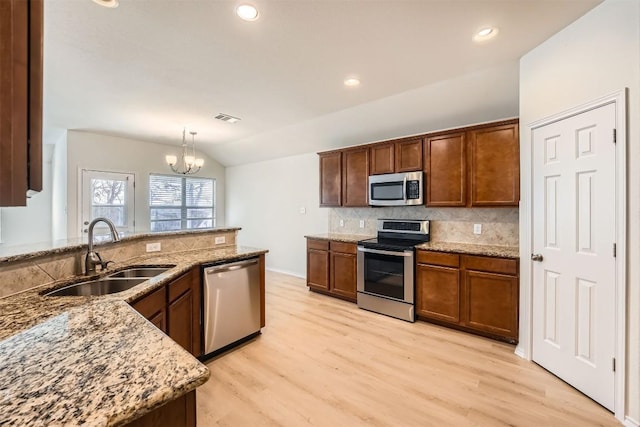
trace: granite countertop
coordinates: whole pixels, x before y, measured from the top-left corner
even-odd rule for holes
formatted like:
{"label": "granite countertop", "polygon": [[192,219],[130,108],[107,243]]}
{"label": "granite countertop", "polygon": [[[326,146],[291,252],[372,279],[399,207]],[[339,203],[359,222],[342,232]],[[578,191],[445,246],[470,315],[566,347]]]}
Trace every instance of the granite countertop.
{"label": "granite countertop", "polygon": [[[107,426],[124,424],[196,388],[209,378],[208,369],[145,319],[127,304],[166,284],[192,268],[202,264],[230,261],[265,254],[266,250],[243,247],[228,247],[217,249],[188,251],[164,254],[146,255],[130,260],[127,266],[154,265],[176,265],[167,271],[124,292],[96,297],[45,297],[40,294],[92,277],[61,280],[0,299],[0,424],[18,426],[73,425]],[[120,266],[103,274],[109,274],[126,267]]]}
{"label": "granite countertop", "polygon": [[309,235],[304,235],[305,238],[322,240],[333,241],[337,241],[347,243],[356,243],[361,240],[370,239],[376,236],[368,235],[347,234],[339,233],[323,233],[325,234]]}
{"label": "granite countertop", "polygon": [[[61,254],[87,248],[87,236],[81,238],[63,239],[54,241],[4,247],[0,245],[0,264],[4,263],[27,260],[43,256],[44,255]],[[215,227],[217,228],[156,232],[138,233],[132,234],[120,233],[120,242],[133,241],[143,239],[149,237],[166,237],[184,235],[231,232],[242,230],[238,227]],[[110,235],[96,235],[94,238],[95,245],[98,247],[104,244],[109,244],[113,243]]]}
{"label": "granite countertop", "polygon": [[519,248],[510,246],[485,245],[461,243],[441,242],[428,242],[416,246],[417,249],[444,252],[450,252],[475,255],[482,255],[518,259],[519,257]]}

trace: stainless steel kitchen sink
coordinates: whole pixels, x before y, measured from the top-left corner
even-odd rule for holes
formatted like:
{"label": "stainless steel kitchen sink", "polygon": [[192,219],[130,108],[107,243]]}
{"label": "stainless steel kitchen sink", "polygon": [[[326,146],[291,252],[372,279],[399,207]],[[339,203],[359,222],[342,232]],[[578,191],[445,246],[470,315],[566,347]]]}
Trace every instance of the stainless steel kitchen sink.
{"label": "stainless steel kitchen sink", "polygon": [[138,278],[107,278],[78,283],[44,294],[44,296],[97,296],[111,294],[125,291],[149,279],[146,277],[140,277]]}
{"label": "stainless steel kitchen sink", "polygon": [[116,273],[112,274],[107,277],[111,278],[141,278],[139,277],[149,278],[154,277],[168,270],[174,266],[169,267],[134,267],[122,270]]}

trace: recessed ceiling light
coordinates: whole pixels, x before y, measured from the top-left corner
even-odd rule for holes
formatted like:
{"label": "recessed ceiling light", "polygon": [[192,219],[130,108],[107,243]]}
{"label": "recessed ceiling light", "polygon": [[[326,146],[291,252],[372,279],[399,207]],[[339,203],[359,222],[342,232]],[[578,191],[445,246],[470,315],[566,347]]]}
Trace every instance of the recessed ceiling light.
{"label": "recessed ceiling light", "polygon": [[478,42],[488,40],[495,37],[498,33],[498,28],[496,27],[485,27],[481,29],[473,36],[473,40]]}
{"label": "recessed ceiling light", "polygon": [[259,14],[257,8],[249,4],[241,4],[236,8],[236,12],[237,16],[246,21],[254,21],[258,19]]}
{"label": "recessed ceiling light", "polygon": [[118,7],[119,3],[119,0],[93,0],[93,2],[102,6],[110,8],[114,8]]}
{"label": "recessed ceiling light", "polygon": [[344,80],[344,85],[348,87],[356,87],[360,85],[360,81],[358,78],[354,77],[349,77]]}

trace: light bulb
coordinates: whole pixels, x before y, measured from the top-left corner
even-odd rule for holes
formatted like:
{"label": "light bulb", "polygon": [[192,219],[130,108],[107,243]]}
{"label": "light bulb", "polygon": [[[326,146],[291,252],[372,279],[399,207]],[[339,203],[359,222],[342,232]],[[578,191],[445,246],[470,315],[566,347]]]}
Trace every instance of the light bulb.
{"label": "light bulb", "polygon": [[195,161],[195,160],[194,156],[185,156],[184,159],[185,163],[190,167],[194,165]]}
{"label": "light bulb", "polygon": [[195,161],[195,166],[199,168],[203,166],[204,164],[204,159],[198,158]]}
{"label": "light bulb", "polygon": [[177,161],[177,157],[174,155],[168,155],[164,157],[168,165],[175,165]]}

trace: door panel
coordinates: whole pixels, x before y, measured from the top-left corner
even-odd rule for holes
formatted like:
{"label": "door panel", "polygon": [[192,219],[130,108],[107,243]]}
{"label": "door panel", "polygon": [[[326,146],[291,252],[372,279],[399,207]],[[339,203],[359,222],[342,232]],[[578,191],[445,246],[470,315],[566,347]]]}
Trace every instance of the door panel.
{"label": "door panel", "polygon": [[615,318],[615,301],[616,279],[613,246],[615,242],[616,218],[615,145],[612,140],[615,126],[615,104],[608,105],[535,129],[533,135],[533,252],[543,256],[542,262],[533,262],[533,359],[538,363],[612,411],[614,400],[614,374],[613,370]]}

